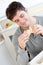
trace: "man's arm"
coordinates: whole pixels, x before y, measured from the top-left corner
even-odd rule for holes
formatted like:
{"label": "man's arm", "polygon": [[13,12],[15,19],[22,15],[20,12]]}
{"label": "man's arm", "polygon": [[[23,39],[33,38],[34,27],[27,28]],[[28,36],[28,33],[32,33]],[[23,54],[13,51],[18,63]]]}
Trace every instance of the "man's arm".
{"label": "man's arm", "polygon": [[13,38],[13,43],[15,48],[16,54],[16,60],[18,64],[19,65],[27,65],[29,58],[27,53],[28,52],[24,50],[26,49],[21,49],[19,46],[18,40],[18,36],[22,33],[21,32],[19,28],[18,29],[14,35]]}

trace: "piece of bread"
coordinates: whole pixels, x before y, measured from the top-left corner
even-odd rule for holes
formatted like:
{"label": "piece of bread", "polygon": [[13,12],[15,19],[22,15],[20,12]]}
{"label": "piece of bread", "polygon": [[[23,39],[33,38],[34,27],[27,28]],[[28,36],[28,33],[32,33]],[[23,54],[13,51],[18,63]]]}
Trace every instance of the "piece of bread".
{"label": "piece of bread", "polygon": [[29,29],[25,30],[26,33],[30,36],[32,32],[32,28],[30,26]]}
{"label": "piece of bread", "polygon": [[31,34],[32,32],[32,28],[30,26],[28,31],[27,29],[26,32]]}

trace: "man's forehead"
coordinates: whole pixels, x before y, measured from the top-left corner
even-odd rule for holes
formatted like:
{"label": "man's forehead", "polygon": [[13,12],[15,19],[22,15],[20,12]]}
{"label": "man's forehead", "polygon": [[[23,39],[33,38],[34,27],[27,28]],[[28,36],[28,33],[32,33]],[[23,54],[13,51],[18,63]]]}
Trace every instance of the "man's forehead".
{"label": "man's forehead", "polygon": [[16,15],[21,15],[19,14],[26,12],[23,10],[18,10],[16,13]]}
{"label": "man's forehead", "polygon": [[16,19],[20,17],[20,15],[24,13],[26,11],[18,10],[16,13],[16,14],[13,18],[12,20],[14,21]]}

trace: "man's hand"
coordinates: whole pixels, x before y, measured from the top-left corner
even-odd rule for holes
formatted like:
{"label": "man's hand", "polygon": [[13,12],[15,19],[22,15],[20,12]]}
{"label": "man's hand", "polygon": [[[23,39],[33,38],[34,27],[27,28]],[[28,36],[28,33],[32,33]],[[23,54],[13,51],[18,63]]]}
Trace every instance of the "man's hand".
{"label": "man's hand", "polygon": [[37,24],[35,25],[34,26],[34,32],[35,34],[39,34],[43,35],[43,26]]}
{"label": "man's hand", "polygon": [[29,37],[32,31],[31,29],[25,31],[23,31],[25,32],[18,37],[19,46],[23,49],[25,48],[26,44],[26,43],[29,39]]}

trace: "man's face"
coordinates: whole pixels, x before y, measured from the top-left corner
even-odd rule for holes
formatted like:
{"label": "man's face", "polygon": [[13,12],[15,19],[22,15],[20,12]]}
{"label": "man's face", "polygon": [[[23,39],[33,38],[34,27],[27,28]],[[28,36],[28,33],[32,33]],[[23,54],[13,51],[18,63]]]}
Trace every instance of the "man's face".
{"label": "man's face", "polygon": [[15,22],[20,26],[24,28],[29,27],[30,21],[30,20],[26,11],[19,10],[15,13],[17,14],[13,17],[12,21]]}

